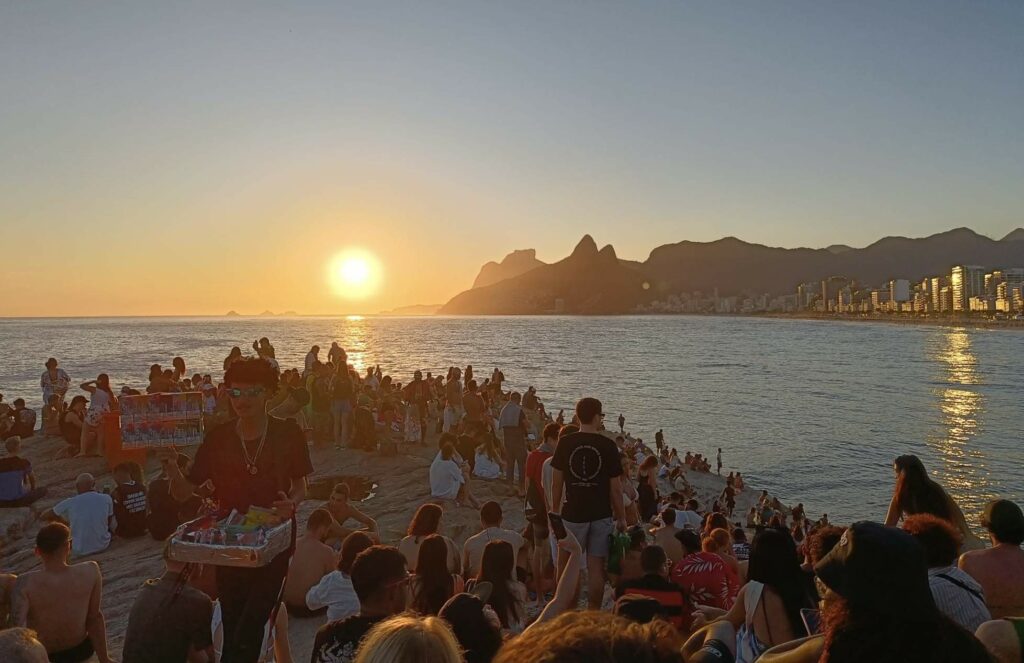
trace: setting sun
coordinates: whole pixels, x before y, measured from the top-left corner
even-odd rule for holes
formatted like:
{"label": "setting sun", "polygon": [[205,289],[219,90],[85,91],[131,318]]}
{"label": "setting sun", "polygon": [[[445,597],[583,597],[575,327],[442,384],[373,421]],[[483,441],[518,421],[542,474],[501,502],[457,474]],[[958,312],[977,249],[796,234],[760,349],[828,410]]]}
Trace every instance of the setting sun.
{"label": "setting sun", "polygon": [[362,249],[348,249],[339,253],[332,258],[328,268],[328,280],[335,294],[346,299],[362,299],[373,295],[378,289],[381,279],[381,264],[373,254]]}

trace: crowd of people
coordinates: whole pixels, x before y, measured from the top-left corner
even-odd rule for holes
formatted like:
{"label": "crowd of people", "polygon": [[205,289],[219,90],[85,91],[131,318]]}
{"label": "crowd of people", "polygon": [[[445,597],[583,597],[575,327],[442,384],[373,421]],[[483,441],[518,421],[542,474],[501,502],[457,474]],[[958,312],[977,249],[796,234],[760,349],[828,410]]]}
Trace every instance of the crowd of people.
{"label": "crowd of people", "polygon": [[[224,380],[188,373],[180,356],[167,368],[151,366],[147,393],[199,391],[204,397],[205,439],[192,456],[168,448],[157,451],[161,474],[148,482],[139,463],[120,463],[113,470],[114,485],[101,490],[92,474],[78,475],[75,495],[44,511],[34,544],[40,568],[18,576],[0,575],[0,585],[11,598],[9,629],[0,633],[0,661],[112,661],[101,604],[103,575],[96,561],[76,561],[106,549],[115,537],[167,540],[180,524],[210,510],[267,508],[291,519],[307,496],[311,446],[387,455],[437,439],[425,476],[430,491],[399,540],[383,540],[376,520],[351,499],[351,487],[342,482],[303,521],[292,545],[263,566],[251,568],[182,564],[164,547],[165,574],[144,584],[134,597],[120,661],[292,662],[289,620],[319,619],[310,663],[548,661],[841,662],[850,661],[1021,661],[1024,637],[1024,513],[1009,500],[993,500],[981,514],[965,514],[914,455],[895,459],[893,498],[883,519],[838,526],[768,494],[750,495],[741,472],[728,472],[721,491],[702,503],[690,481],[713,470],[708,457],[688,451],[681,457],[657,430],[654,449],[627,433],[623,414],[609,431],[600,399],[581,397],[569,419],[547,412],[535,389],[509,390],[498,368],[478,382],[471,366],[449,368],[443,376],[417,370],[404,385],[374,366],[357,372],[336,342],[322,359],[318,345],[310,349],[301,368],[282,369],[268,338],[253,342],[253,357],[234,347],[224,361]],[[65,401],[72,380],[51,358],[42,376],[44,433],[64,436],[68,456],[104,453],[104,418],[117,414],[118,401],[105,374],[80,386],[89,396]],[[36,429],[18,401],[1,411],[7,455],[0,459],[0,506],[23,506],[46,494],[19,447]],[[445,525],[446,511],[477,508],[480,528],[459,545]],[[513,499],[480,501],[482,482],[502,482]],[[506,527],[508,508],[522,509],[525,528]],[[967,517],[977,517],[989,540],[976,538]],[[722,475],[721,448],[714,469]]]}

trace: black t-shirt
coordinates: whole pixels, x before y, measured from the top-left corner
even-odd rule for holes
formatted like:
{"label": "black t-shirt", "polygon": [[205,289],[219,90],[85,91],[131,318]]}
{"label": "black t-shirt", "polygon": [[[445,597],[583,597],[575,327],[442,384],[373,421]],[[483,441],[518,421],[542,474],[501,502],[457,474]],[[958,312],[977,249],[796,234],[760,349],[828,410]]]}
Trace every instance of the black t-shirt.
{"label": "black t-shirt", "polygon": [[[252,505],[269,508],[279,499],[278,492],[289,492],[293,482],[311,474],[313,470],[303,432],[295,422],[268,416],[268,427],[264,447],[255,460],[257,471],[255,475],[251,474],[244,459],[241,441],[237,433],[234,421],[224,423],[209,430],[197,451],[188,480],[197,487],[210,480],[214,485],[213,499],[217,500],[222,510],[236,509],[243,513]],[[256,453],[257,441],[249,445],[250,458]]]}
{"label": "black t-shirt", "polygon": [[371,617],[358,615],[327,623],[317,631],[311,657],[311,663],[352,663],[355,659],[360,642],[371,628],[386,617]]}
{"label": "black t-shirt", "polygon": [[117,521],[117,535],[124,537],[135,537],[147,533],[147,501],[146,488],[134,482],[129,483],[117,485],[112,493],[114,515]]}
{"label": "black t-shirt", "polygon": [[552,468],[562,471],[564,481],[566,502],[561,513],[565,520],[575,523],[590,522],[611,517],[613,513],[610,499],[610,480],[623,474],[618,450],[614,442],[602,434],[579,432],[568,435],[559,441],[552,462]]}
{"label": "black t-shirt", "polygon": [[148,528],[153,538],[160,540],[165,539],[172,534],[180,523],[178,517],[179,504],[170,494],[170,481],[165,478],[158,478],[150,483],[148,495],[149,511]]}
{"label": "black t-shirt", "polygon": [[160,579],[146,581],[137,595],[130,612],[121,661],[125,663],[178,663],[186,660],[189,646],[200,651],[212,645],[211,625],[213,608],[210,598],[198,589],[188,585],[176,587],[179,583],[179,574],[169,573]]}

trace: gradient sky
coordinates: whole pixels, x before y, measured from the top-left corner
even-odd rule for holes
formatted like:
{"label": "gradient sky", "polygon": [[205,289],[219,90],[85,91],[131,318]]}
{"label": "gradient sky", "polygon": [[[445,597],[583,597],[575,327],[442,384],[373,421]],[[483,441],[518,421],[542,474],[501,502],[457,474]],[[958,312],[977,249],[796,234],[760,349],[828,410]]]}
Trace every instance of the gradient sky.
{"label": "gradient sky", "polygon": [[[1024,4],[1018,2],[560,2],[88,3],[3,1],[0,5],[0,225],[4,238],[0,315],[219,314],[226,311],[373,312],[400,305],[443,302],[470,284],[481,264],[517,248],[535,247],[541,260],[559,260],[587,232],[625,257],[642,259],[658,244],[732,236],[777,246],[865,245],[885,235],[921,236],[965,225],[996,238],[1024,223]],[[325,266],[333,254],[355,244],[378,254],[385,268],[385,285],[377,297],[356,303],[338,299],[325,281]]]}

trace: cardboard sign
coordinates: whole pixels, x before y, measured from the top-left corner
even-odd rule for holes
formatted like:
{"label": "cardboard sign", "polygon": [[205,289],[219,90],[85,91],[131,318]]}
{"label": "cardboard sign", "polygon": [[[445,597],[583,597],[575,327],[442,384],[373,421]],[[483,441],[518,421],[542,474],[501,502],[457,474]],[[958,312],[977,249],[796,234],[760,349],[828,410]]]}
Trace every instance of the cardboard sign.
{"label": "cardboard sign", "polygon": [[203,395],[199,392],[149,394],[134,396],[123,396],[119,399],[120,409],[120,426],[123,448],[152,448],[172,446],[186,446],[198,444],[203,440]]}

